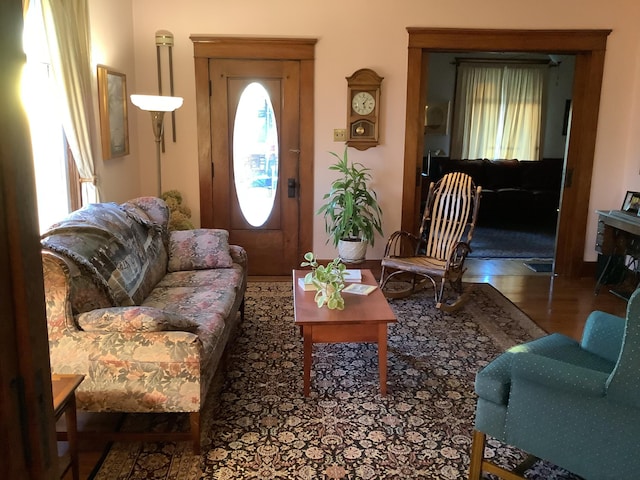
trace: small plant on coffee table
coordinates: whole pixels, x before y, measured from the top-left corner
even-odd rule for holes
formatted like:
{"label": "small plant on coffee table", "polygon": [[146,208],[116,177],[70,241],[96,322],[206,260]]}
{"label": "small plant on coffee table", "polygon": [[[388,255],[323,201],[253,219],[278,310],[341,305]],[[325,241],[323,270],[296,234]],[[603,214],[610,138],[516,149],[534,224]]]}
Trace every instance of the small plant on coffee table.
{"label": "small plant on coffee table", "polygon": [[311,267],[311,272],[307,273],[303,282],[313,284],[317,290],[314,300],[319,308],[326,304],[327,308],[342,310],[344,309],[344,300],[341,295],[341,291],[345,288],[345,273],[346,267],[339,257],[334,259],[325,266],[319,265],[313,252],[307,252],[304,256],[305,261],[301,263],[301,267]]}

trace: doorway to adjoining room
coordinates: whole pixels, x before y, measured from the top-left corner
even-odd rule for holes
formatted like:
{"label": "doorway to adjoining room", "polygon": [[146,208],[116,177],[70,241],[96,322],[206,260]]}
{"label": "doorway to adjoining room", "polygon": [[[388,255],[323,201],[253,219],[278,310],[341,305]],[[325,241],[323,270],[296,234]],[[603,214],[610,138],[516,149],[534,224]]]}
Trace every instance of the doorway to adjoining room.
{"label": "doorway to adjoining room", "polygon": [[[470,174],[483,189],[478,222],[472,241],[470,259],[519,259],[534,272],[551,271],[555,255],[557,227],[569,124],[575,64],[575,56],[537,53],[431,52],[429,59],[424,141],[423,187],[450,171],[463,171]],[[460,107],[463,100],[459,69],[463,64],[467,67],[472,64],[481,69],[511,69],[540,70],[544,79],[539,104],[539,131],[528,154],[514,148],[499,149],[500,140],[505,138],[499,129],[488,132],[493,138],[471,139],[483,147],[482,154],[463,155],[462,140],[461,130],[465,124],[464,116],[470,109]],[[515,146],[531,139],[520,136]],[[501,152],[495,156],[485,151]]]}

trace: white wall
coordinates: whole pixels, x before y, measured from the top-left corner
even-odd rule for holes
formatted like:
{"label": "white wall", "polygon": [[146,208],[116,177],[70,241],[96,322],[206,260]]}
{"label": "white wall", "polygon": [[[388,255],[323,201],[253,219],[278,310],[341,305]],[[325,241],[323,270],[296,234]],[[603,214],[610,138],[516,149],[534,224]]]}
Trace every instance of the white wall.
{"label": "white wall", "polygon": [[543,158],[563,158],[565,151],[567,138],[566,134],[562,136],[566,101],[572,98],[572,92],[575,63],[575,56],[562,56],[559,64],[549,69],[546,104],[546,113],[545,132],[543,150]]}
{"label": "white wall", "polygon": [[[407,57],[407,27],[504,28],[515,29],[613,29],[608,42],[594,171],[585,259],[595,260],[596,209],[618,209],[626,190],[640,190],[640,140],[636,139],[640,126],[640,31],[637,27],[640,5],[636,0],[569,0],[562,2],[547,0],[516,4],[503,0],[444,2],[425,0],[346,2],[338,0],[310,3],[297,0],[276,0],[269,2],[254,0],[228,1],[188,0],[178,3],[167,0],[135,0],[132,4],[135,71],[129,86],[131,92],[153,93],[157,90],[154,33],[160,29],[170,30],[175,36],[174,59],[176,94],[185,97],[185,104],[177,113],[178,143],[167,142],[163,180],[167,188],[176,188],[182,191],[196,218],[199,214],[194,74],[191,34],[297,36],[317,38],[316,56],[315,147],[315,204],[318,205],[332,178],[326,169],[331,161],[328,151],[341,151],[342,145],[332,141],[333,128],[344,128],[346,115],[346,76],[363,67],[372,68],[384,77],[382,88],[381,146],[362,152],[350,150],[351,157],[370,166],[374,172],[374,187],[378,192],[384,212],[384,228],[386,236],[399,227],[401,215],[401,192],[404,145]],[[141,173],[154,170],[155,152],[146,114],[130,111],[132,143],[137,127]],[[320,258],[329,258],[336,252],[326,245],[322,219],[317,216],[314,220],[314,249]],[[128,20],[109,13],[113,3],[97,8],[101,1],[92,0],[92,5],[114,22],[125,22],[115,30],[125,29]],[[154,194],[155,176],[141,174],[138,194]],[[381,258],[384,242],[380,238],[368,255],[372,258]],[[109,165],[104,182],[115,180],[118,168]],[[109,186],[114,199],[130,194],[120,192],[120,185]],[[124,6],[131,1],[121,0],[115,4]]]}
{"label": "white wall", "polygon": [[[96,163],[96,169],[102,201],[123,202],[140,194],[140,164],[138,158],[138,138],[137,117],[130,103],[128,107],[129,120],[130,154],[126,156],[103,160],[100,147],[99,126],[99,113],[97,89],[96,66],[100,64],[105,65],[118,72],[125,74],[128,93],[134,92],[136,82],[133,36],[132,0],[112,0],[108,2],[97,0],[89,0],[91,22],[94,100],[95,120],[97,128],[94,152]],[[152,138],[150,120],[144,132]]]}

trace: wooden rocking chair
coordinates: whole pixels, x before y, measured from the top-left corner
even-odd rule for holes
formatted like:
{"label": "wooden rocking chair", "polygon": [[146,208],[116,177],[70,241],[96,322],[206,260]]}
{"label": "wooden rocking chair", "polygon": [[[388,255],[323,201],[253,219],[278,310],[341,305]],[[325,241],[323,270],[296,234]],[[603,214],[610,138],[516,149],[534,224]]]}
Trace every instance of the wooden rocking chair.
{"label": "wooden rocking chair", "polygon": [[[424,288],[428,279],[434,287],[434,294],[437,308],[449,311],[453,311],[461,306],[467,295],[463,292],[462,277],[465,270],[464,261],[471,250],[470,245],[476,222],[481,192],[481,186],[475,186],[470,176],[460,172],[450,172],[435,183],[431,182],[418,237],[406,231],[397,231],[392,234],[387,243],[382,264],[380,287],[388,298],[397,298],[407,296]],[[451,305],[443,302],[444,286],[448,280],[459,296]],[[436,283],[440,278],[440,286]]]}

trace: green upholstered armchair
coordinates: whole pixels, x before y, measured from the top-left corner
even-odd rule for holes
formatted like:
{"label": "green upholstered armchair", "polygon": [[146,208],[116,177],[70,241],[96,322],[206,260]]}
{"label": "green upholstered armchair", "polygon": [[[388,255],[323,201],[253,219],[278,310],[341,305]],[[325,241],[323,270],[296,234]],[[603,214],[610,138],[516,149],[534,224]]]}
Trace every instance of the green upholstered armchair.
{"label": "green upholstered armchair", "polygon": [[485,439],[488,435],[538,458],[546,460],[588,480],[630,480],[640,478],[640,289],[632,295],[628,303],[626,319],[599,311],[589,314],[580,343],[560,334],[553,334],[509,349],[480,371],[476,377],[475,390],[478,396],[469,479],[480,480],[483,470],[508,480],[522,477],[484,459]]}

